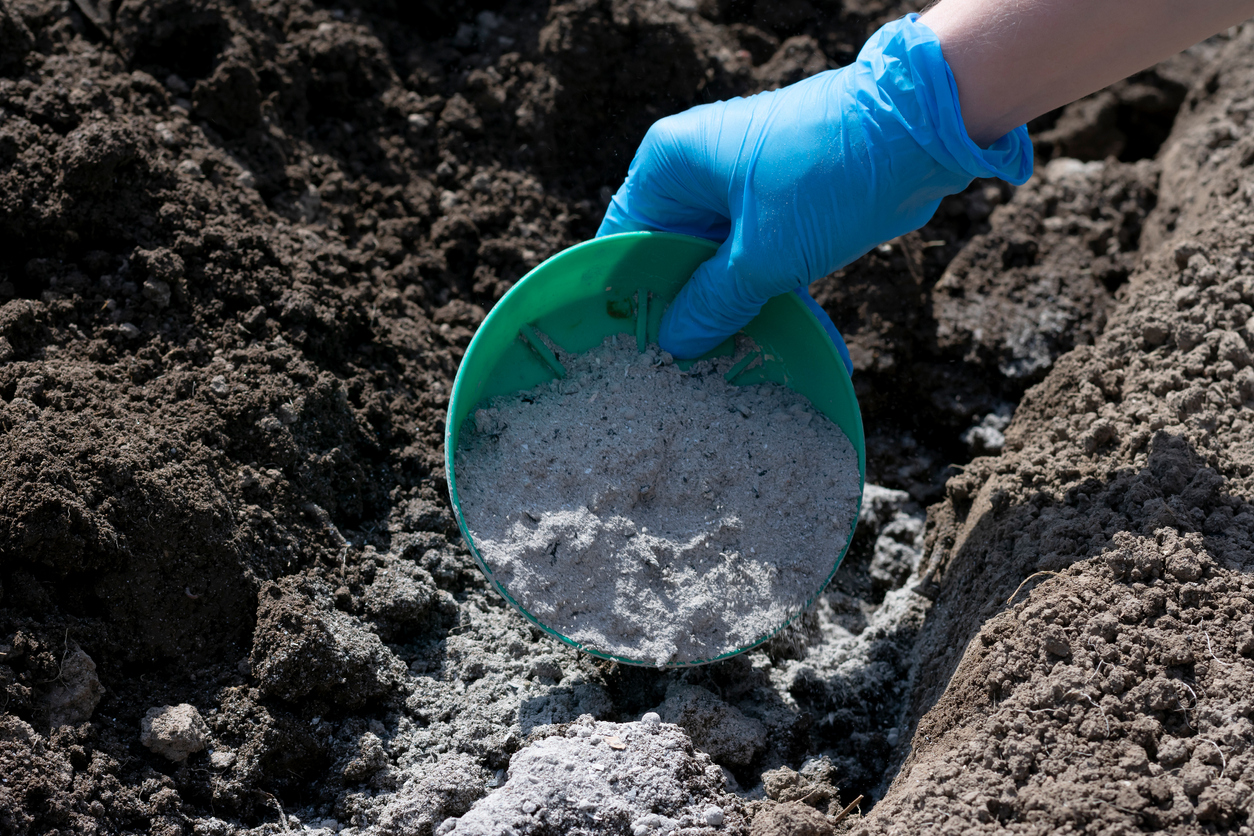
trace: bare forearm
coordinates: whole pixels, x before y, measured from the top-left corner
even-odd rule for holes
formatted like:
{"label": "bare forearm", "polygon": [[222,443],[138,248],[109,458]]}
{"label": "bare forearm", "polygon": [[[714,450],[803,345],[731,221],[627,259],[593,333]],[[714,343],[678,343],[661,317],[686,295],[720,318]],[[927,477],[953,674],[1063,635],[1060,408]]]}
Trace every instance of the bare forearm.
{"label": "bare forearm", "polygon": [[923,14],[921,20],[936,33],[956,80],[966,128],[974,141],[985,146],[1017,126],[1149,66],[1254,15],[1254,0],[943,0]]}

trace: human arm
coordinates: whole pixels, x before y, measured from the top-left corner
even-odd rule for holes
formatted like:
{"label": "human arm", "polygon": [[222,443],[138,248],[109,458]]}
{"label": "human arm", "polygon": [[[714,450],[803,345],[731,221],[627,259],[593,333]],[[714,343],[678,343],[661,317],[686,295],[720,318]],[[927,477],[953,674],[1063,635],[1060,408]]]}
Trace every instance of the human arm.
{"label": "human arm", "polygon": [[1017,126],[1148,67],[1254,15],[1254,0],[1019,0],[943,0],[922,13],[919,21],[935,32],[956,81],[966,130],[977,144],[986,145]]}
{"label": "human arm", "polygon": [[923,226],[945,195],[960,191],[975,177],[1001,177],[1021,184],[1031,173],[1031,147],[1024,129],[1015,130],[985,150],[974,145],[963,128],[955,88],[934,33],[911,16],[884,26],[871,37],[852,66],[819,74],[782,89],[697,107],[656,122],[650,129],[632,161],[626,181],[612,199],[597,235],[643,230],[678,232],[722,242],[714,257],[702,264],[664,313],[659,340],[663,348],[680,358],[700,356],[747,323],[770,297],[790,291],[803,294],[811,282],[847,264],[884,241]]}
{"label": "human arm", "polygon": [[660,343],[679,358],[700,355],[747,323],[771,296],[790,291],[804,294],[809,283],[853,261],[873,246],[926,224],[943,196],[960,191],[975,177],[1000,177],[1016,184],[1026,181],[1033,163],[1024,121],[1148,65],[1254,11],[1254,0],[1140,0],[1136,4],[1099,0],[943,0],[919,19],[913,15],[885,26],[871,37],[852,66],[819,74],[778,91],[698,107],[656,122],[638,151],[625,182],[613,198],[598,235],[645,229],[686,233],[721,241],[719,252],[699,268],[664,315]]}

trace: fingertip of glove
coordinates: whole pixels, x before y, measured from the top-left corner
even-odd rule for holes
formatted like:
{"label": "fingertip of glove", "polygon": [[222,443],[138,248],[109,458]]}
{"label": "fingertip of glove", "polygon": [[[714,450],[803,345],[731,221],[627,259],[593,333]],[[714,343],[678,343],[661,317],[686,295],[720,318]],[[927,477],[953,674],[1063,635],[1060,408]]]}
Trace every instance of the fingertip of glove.
{"label": "fingertip of glove", "polygon": [[730,335],[713,334],[705,330],[693,327],[691,321],[677,325],[674,314],[676,303],[672,303],[664,312],[660,326],[658,341],[660,347],[678,359],[687,360],[701,356],[714,348]]}

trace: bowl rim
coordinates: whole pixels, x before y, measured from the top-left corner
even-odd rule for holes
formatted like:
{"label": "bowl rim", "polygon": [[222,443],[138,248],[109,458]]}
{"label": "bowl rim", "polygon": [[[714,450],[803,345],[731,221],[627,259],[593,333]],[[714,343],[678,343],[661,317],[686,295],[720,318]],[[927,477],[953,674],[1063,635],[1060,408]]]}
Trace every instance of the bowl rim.
{"label": "bowl rim", "polygon": [[[853,405],[857,433],[863,440],[861,447],[841,428],[858,454],[859,482],[857,505],[845,544],[826,578],[801,606],[790,608],[787,616],[777,627],[746,645],[707,659],[660,663],[616,655],[578,641],[548,626],[518,602],[491,569],[477,547],[466,523],[457,489],[454,465],[457,429],[453,419],[458,409],[467,363],[481,335],[506,316],[507,302],[524,284],[553,269],[554,265],[581,251],[602,246],[608,241],[627,238],[667,238],[705,245],[712,257],[720,242],[683,234],[655,231],[635,231],[593,238],[565,249],[549,257],[521,277],[495,304],[478,327],[460,361],[450,392],[445,417],[444,447],[445,477],[450,502],[462,538],[484,576],[495,590],[517,611],[538,628],[574,649],[608,661],[636,666],[662,668],[687,668],[725,660],[758,647],[785,630],[800,614],[810,608],[827,587],[842,564],[852,543],[861,511],[866,477],[864,433],[860,407],[852,387],[849,372],[834,345],[812,311],[793,293],[783,293],[811,325],[822,333],[825,344],[830,345],[833,362],[848,382],[847,394]],[[473,414],[473,403],[466,415]]]}

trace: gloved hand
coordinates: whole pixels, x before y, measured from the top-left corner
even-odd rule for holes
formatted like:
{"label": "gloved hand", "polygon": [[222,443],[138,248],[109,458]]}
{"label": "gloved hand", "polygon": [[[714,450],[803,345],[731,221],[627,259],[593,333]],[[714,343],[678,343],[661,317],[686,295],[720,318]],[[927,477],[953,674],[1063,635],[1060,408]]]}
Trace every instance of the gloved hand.
{"label": "gloved hand", "polygon": [[[664,314],[659,343],[679,358],[692,358],[709,350],[750,321],[770,297],[793,290],[821,312],[805,290],[811,282],[849,263],[882,242],[920,227],[932,216],[943,196],[963,190],[974,177],[999,177],[1020,185],[1032,174],[1032,147],[1022,126],[983,150],[970,139],[962,123],[955,81],[933,32],[911,15],[882,27],[866,44],[853,65],[817,75],[779,90],[697,107],[659,121],[650,128],[630,167],[626,181],[613,198],[597,235],[644,230],[672,231],[723,241],[715,256],[700,266]],[[819,318],[834,333],[829,317]]]}

